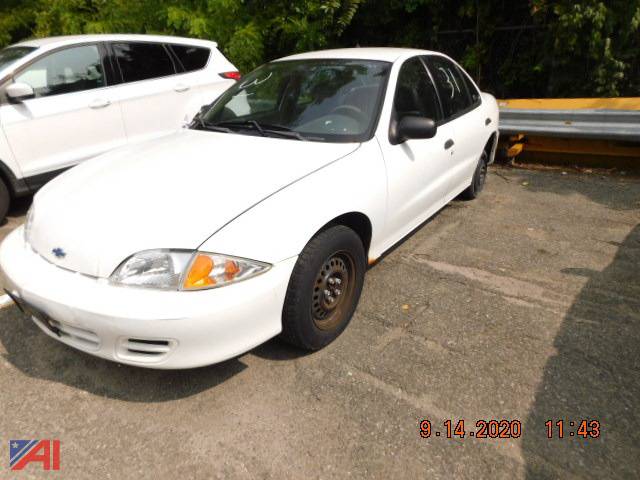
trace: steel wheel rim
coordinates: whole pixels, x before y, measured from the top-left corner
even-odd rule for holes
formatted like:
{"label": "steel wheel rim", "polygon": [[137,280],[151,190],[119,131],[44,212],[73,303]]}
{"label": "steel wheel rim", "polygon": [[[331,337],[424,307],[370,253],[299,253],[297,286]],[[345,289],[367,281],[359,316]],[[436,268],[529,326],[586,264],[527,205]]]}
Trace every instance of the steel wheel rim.
{"label": "steel wheel rim", "polygon": [[479,167],[476,184],[476,191],[479,191],[478,192],[482,190],[485,183],[488,170],[488,167],[486,161],[485,162],[483,158]]}
{"label": "steel wheel rim", "polygon": [[311,307],[311,313],[314,324],[318,329],[326,331],[334,329],[340,325],[352,303],[353,295],[355,291],[355,261],[349,253],[344,251],[339,251],[329,256],[323,263],[315,278],[313,287]]}

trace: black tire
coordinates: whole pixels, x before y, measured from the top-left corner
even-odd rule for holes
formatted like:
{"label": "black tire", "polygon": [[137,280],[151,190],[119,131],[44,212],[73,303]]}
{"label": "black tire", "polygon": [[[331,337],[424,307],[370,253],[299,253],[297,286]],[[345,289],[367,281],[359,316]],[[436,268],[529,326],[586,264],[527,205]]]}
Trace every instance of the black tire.
{"label": "black tire", "polygon": [[4,182],[0,179],[0,223],[3,222],[8,212],[10,204],[10,193],[8,188]]}
{"label": "black tire", "polygon": [[462,192],[461,198],[465,200],[472,200],[477,198],[483,189],[486,182],[488,167],[488,157],[485,151],[483,152],[474,173],[471,184],[467,189]]}
{"label": "black tire", "polygon": [[323,231],[309,241],[300,255],[291,275],[285,299],[282,318],[283,330],[280,336],[286,342],[309,351],[319,350],[337,338],[347,326],[356,308],[363,286],[366,267],[366,255],[361,239],[352,229],[338,224]]}

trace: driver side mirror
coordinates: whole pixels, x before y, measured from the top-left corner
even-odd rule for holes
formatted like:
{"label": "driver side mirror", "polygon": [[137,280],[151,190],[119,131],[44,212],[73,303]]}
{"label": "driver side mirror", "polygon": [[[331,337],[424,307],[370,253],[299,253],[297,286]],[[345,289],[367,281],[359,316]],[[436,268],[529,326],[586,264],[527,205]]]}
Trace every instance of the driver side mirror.
{"label": "driver side mirror", "polygon": [[408,140],[415,139],[429,139],[434,137],[437,132],[437,127],[433,119],[417,116],[407,115],[402,117],[399,121],[395,123],[395,127],[390,134],[392,144],[400,144]]}
{"label": "driver side mirror", "polygon": [[18,103],[30,99],[35,98],[35,93],[32,87],[25,83],[21,83],[19,82],[10,84],[6,89],[6,93],[8,100],[12,103]]}

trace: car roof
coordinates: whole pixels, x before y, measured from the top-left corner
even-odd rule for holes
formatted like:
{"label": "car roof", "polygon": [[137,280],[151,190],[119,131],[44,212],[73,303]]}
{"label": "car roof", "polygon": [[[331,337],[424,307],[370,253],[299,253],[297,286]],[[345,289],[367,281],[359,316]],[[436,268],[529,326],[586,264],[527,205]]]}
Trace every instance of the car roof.
{"label": "car roof", "polygon": [[217,47],[217,43],[211,41],[181,37],[157,35],[129,34],[92,34],[88,35],[78,35],[49,37],[26,40],[11,46],[43,47],[54,48],[61,46],[70,45],[78,43],[101,41],[146,41],[185,44],[198,45],[204,45]]}
{"label": "car roof", "polygon": [[278,59],[277,61],[281,61],[311,59],[352,59],[375,60],[394,62],[400,58],[415,55],[438,54],[438,52],[417,49],[384,47],[357,47],[355,48],[350,48],[323,50],[297,54]]}

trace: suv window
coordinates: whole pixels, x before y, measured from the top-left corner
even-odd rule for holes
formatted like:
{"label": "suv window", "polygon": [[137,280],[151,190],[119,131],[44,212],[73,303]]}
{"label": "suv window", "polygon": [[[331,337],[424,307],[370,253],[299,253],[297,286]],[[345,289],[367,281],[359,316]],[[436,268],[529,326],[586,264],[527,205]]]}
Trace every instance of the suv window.
{"label": "suv window", "polygon": [[0,71],[17,61],[36,50],[36,47],[19,47],[8,47],[0,50]]}
{"label": "suv window", "polygon": [[447,119],[469,108],[472,104],[460,72],[454,64],[444,57],[436,56],[429,56],[427,59],[428,66],[433,76],[441,99],[445,117]]}
{"label": "suv window", "polygon": [[399,73],[394,102],[394,110],[398,120],[405,115],[414,115],[428,118],[438,121],[441,117],[437,94],[435,88],[427,71],[422,62],[417,56],[406,61],[402,66]]}
{"label": "suv window", "polygon": [[208,61],[210,54],[210,50],[206,48],[193,46],[172,44],[170,47],[184,68],[185,72],[192,72],[204,68]]}
{"label": "suv window", "polygon": [[162,44],[152,43],[114,43],[113,48],[124,82],[131,82],[172,75],[176,73],[173,63],[168,53]]}
{"label": "suv window", "polygon": [[42,97],[75,92],[97,88],[105,86],[104,72],[99,51],[97,45],[86,45],[66,49],[54,52],[34,62],[14,78],[15,82],[26,83],[33,88],[36,97]]}

